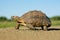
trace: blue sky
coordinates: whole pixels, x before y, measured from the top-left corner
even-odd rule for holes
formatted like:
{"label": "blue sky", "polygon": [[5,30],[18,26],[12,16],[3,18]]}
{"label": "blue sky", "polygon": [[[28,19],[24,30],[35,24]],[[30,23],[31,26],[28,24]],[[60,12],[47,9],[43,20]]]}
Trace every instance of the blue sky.
{"label": "blue sky", "polygon": [[14,15],[17,16],[21,16],[25,13],[31,10],[40,10],[45,13],[48,17],[50,17],[58,15],[60,16],[60,0],[0,0],[0,16],[7,16],[5,17],[9,18]]}

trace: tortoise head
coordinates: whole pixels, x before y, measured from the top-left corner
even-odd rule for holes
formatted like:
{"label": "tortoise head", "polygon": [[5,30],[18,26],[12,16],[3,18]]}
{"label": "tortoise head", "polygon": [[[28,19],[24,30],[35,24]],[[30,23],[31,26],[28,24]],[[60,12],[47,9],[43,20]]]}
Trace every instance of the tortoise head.
{"label": "tortoise head", "polygon": [[11,16],[12,19],[16,20],[20,17],[17,16]]}
{"label": "tortoise head", "polygon": [[22,18],[17,16],[11,16],[11,18],[21,25],[26,26],[26,24]]}

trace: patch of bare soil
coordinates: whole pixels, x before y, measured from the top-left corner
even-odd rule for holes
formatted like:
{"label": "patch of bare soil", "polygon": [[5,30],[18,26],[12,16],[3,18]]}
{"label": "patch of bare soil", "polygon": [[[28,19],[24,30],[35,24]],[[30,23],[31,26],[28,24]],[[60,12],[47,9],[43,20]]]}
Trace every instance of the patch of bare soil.
{"label": "patch of bare soil", "polygon": [[0,31],[0,40],[60,40],[60,27],[59,26],[57,27],[51,27],[48,29],[49,31],[38,30],[34,30],[24,29],[16,30],[13,28],[1,28]]}

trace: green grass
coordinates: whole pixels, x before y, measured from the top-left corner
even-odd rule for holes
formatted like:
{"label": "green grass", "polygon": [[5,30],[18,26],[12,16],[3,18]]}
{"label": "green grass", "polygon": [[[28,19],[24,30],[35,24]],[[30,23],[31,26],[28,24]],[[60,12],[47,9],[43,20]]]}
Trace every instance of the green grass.
{"label": "green grass", "polygon": [[[9,21],[11,22],[7,21],[1,22],[0,20],[0,28],[4,28],[11,27],[15,27],[16,23],[16,22]],[[53,21],[52,19],[51,23],[52,21],[52,26],[60,26],[60,21]]]}
{"label": "green grass", "polygon": [[0,28],[12,27],[13,27],[17,24],[15,22],[11,22],[5,21],[4,22],[0,22]]}
{"label": "green grass", "polygon": [[60,20],[58,21],[55,20],[54,22],[52,19],[51,23],[52,21],[52,26],[60,26]]}

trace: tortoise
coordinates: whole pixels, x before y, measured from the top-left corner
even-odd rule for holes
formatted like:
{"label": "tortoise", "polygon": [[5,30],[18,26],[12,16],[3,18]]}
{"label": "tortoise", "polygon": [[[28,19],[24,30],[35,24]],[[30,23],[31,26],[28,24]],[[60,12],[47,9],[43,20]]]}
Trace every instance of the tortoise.
{"label": "tortoise", "polygon": [[17,24],[16,25],[16,29],[19,29],[19,26],[22,25],[27,27],[31,29],[38,29],[35,27],[41,27],[43,31],[44,30],[48,30],[48,26],[49,28],[51,26],[51,22],[50,19],[46,16],[47,15],[42,12],[43,11],[32,10],[34,11],[30,11],[26,13],[20,17],[16,16],[12,16],[12,18],[16,20]]}

